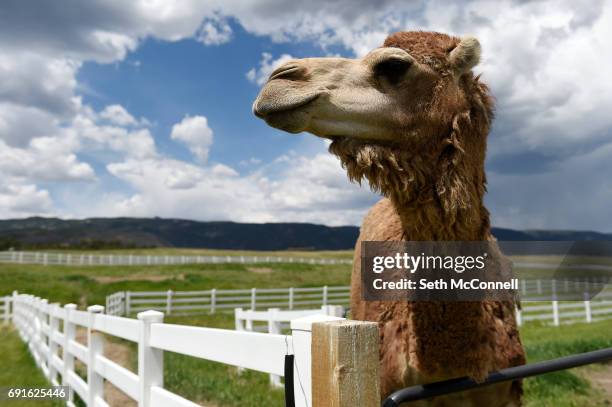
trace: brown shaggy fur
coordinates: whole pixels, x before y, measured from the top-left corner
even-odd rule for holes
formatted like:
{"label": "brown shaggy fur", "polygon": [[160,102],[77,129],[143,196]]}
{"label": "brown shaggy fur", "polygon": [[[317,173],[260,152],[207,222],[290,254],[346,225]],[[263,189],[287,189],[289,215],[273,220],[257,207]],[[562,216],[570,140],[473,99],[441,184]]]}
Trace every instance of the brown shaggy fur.
{"label": "brown shaggy fur", "polygon": [[[470,72],[457,77],[449,63],[448,55],[458,44],[461,39],[442,34],[423,32],[403,32],[389,36],[383,46],[402,48],[436,74],[434,86],[419,93],[416,101],[407,102],[406,108],[410,118],[394,142],[374,142],[344,137],[334,138],[329,151],[338,156],[352,180],[368,182],[373,189],[387,197],[374,206],[364,221],[356,247],[352,284],[351,314],[354,319],[377,321],[380,327],[381,343],[381,390],[384,397],[401,387],[465,375],[481,380],[491,371],[526,363],[514,316],[514,302],[366,302],[361,299],[360,252],[362,241],[423,240],[494,240],[490,233],[489,214],[483,203],[486,182],[484,170],[486,139],[493,116],[493,102],[486,85]],[[520,405],[521,389],[520,382],[502,384],[456,395],[436,398],[423,404],[431,406],[501,406]]]}

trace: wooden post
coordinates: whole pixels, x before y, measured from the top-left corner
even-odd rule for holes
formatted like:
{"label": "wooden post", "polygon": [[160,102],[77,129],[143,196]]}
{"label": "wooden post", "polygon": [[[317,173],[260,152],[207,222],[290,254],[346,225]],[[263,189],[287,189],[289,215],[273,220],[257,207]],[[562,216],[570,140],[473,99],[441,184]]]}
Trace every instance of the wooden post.
{"label": "wooden post", "polygon": [[312,407],[347,407],[351,406],[370,407],[380,407],[379,364],[379,338],[378,325],[373,322],[342,320],[332,322],[314,323],[312,327]]}
{"label": "wooden post", "polygon": [[294,289],[295,288],[291,287],[289,289],[289,309],[292,310],[293,310],[294,302]]}
{"label": "wooden post", "polygon": [[559,305],[557,300],[553,300],[552,302],[553,312],[553,325],[555,326],[559,326]]}
{"label": "wooden post", "polygon": [[256,288],[252,288],[251,291],[251,307],[250,309],[254,311],[256,308]]}
{"label": "wooden post", "polygon": [[340,318],[319,315],[312,315],[291,320],[290,324],[292,333],[293,343],[293,352],[295,356],[294,365],[294,383],[295,407],[314,407],[312,403],[312,350],[313,344],[312,335],[313,323],[318,322],[337,321],[342,319]]}
{"label": "wooden post", "polygon": [[104,339],[102,334],[94,329],[95,316],[104,312],[104,307],[99,305],[92,305],[87,308],[87,312],[89,313],[89,321],[87,330],[88,346],[87,380],[88,392],[87,406],[93,406],[97,405],[97,398],[104,399],[104,378],[95,370],[96,358],[99,355],[103,355],[104,343]]}
{"label": "wooden post", "polygon": [[322,305],[324,306],[327,305],[328,299],[328,287],[327,285],[323,287],[322,301]]}
{"label": "wooden post", "polygon": [[584,295],[584,300],[585,312],[586,320],[587,324],[592,322],[592,318],[591,305],[589,296],[587,292],[585,292]]}
{"label": "wooden post", "polygon": [[53,303],[48,306],[49,318],[48,345],[49,349],[47,363],[49,371],[49,379],[52,384],[57,385],[57,371],[53,362],[54,356],[57,356],[57,351],[58,347],[57,343],[53,339],[54,333],[59,331],[59,320],[54,314],[59,307],[59,303]]}
{"label": "wooden post", "polygon": [[163,387],[163,350],[153,348],[149,345],[150,339],[151,324],[156,323],[163,323],[164,314],[159,311],[150,311],[140,312],[137,316],[141,323],[138,346],[138,360],[139,394],[138,407],[151,407],[151,387],[156,386]]}
{"label": "wooden post", "polygon": [[214,287],[211,291],[210,304],[210,308],[209,310],[211,314],[213,314],[215,313],[216,303],[216,290]]}
{"label": "wooden post", "polygon": [[4,324],[8,324],[9,322],[10,308],[11,300],[10,302],[10,297],[6,296],[7,297],[3,297],[4,309],[4,316],[3,318]]}
{"label": "wooden post", "polygon": [[[278,314],[281,310],[278,308],[268,308],[268,333],[273,334],[281,334],[281,323],[278,319]],[[274,387],[282,387],[280,376],[275,375],[271,374],[270,377],[270,384]]]}
{"label": "wooden post", "polygon": [[[74,356],[68,351],[71,341],[75,339],[75,324],[70,321],[71,313],[73,311],[77,308],[76,304],[64,304],[65,314],[65,318],[63,326],[64,341],[62,353],[63,355],[64,369],[62,373],[62,386],[69,386],[69,373],[74,371]],[[70,405],[74,399],[72,387],[69,387],[67,404]]]}
{"label": "wooden post", "polygon": [[128,317],[131,311],[131,302],[130,291],[126,291],[125,294],[125,316]]}
{"label": "wooden post", "polygon": [[167,292],[166,303],[166,313],[167,315],[171,315],[172,307],[172,302],[173,292],[170,288]]}
{"label": "wooden post", "polygon": [[[39,364],[41,368],[46,364],[47,360],[47,355],[44,354],[42,345],[46,342],[45,335],[43,329],[43,325],[48,324],[48,320],[46,312],[48,304],[48,299],[41,299],[41,297],[37,297],[36,312],[40,323],[36,340],[37,344],[39,359]],[[49,366],[47,366],[47,378],[49,378],[48,374],[49,372]]]}

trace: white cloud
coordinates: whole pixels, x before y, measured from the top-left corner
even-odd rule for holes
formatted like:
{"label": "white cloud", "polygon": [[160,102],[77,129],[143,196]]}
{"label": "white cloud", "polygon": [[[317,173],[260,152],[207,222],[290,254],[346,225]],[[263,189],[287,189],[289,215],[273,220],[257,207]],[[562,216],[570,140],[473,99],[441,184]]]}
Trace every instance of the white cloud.
{"label": "white cloud", "polygon": [[34,185],[30,184],[8,183],[2,183],[0,186],[0,217],[5,218],[17,218],[38,215],[50,214],[53,210],[53,206],[48,191],[39,189]]}
{"label": "white cloud", "polygon": [[365,210],[378,199],[366,189],[349,183],[337,159],[328,154],[319,154],[309,158],[294,156],[292,160],[277,160],[251,173],[242,176],[232,168],[221,164],[203,167],[165,158],[149,160],[133,160],[107,165],[110,173],[134,187],[135,193],[108,205],[106,210],[117,215],[183,217],[205,220],[225,219],[254,222],[280,222],[284,221],[319,222],[336,225],[359,223]]}
{"label": "white cloud", "polygon": [[77,110],[79,103],[75,98],[74,92],[76,87],[76,74],[81,64],[72,60],[38,55],[27,50],[11,53],[4,51],[0,41],[0,102],[9,102],[14,105],[45,111],[63,118],[69,117]]}
{"label": "white cloud", "polygon": [[282,54],[278,59],[273,59],[272,55],[268,52],[264,52],[257,68],[253,68],[247,72],[246,76],[249,81],[258,85],[261,86],[265,83],[271,74],[275,69],[293,58],[290,54]]}
{"label": "white cloud", "polygon": [[201,163],[206,163],[210,147],[213,141],[213,132],[208,125],[207,117],[202,116],[186,116],[181,122],[174,125],[171,132],[171,139],[183,142]]}
{"label": "white cloud", "polygon": [[196,39],[206,45],[220,45],[229,42],[232,37],[232,30],[227,20],[216,15],[211,18],[206,18],[202,24],[202,25],[196,34]]}
{"label": "white cloud", "polygon": [[133,126],[138,125],[138,121],[130,114],[127,111],[127,110],[120,105],[114,104],[105,107],[100,113],[100,117],[107,120],[113,124],[121,126]]}
{"label": "white cloud", "polygon": [[75,146],[70,138],[56,137],[40,137],[32,140],[27,148],[10,147],[0,140],[0,171],[6,177],[12,177],[24,180],[51,181],[62,181],[93,180],[95,176],[92,168],[89,164],[79,161],[74,151]]}

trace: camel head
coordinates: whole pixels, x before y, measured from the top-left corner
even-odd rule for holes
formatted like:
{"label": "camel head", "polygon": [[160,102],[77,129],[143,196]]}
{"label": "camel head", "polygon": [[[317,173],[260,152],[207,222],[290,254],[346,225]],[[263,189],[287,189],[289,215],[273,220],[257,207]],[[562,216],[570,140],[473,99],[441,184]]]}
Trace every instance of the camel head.
{"label": "camel head", "polygon": [[339,156],[351,179],[359,181],[366,178],[373,189],[406,202],[431,198],[447,209],[467,204],[469,189],[464,183],[471,183],[474,177],[481,181],[484,194],[484,155],[492,111],[492,102],[487,89],[470,71],[479,62],[480,46],[474,37],[459,38],[432,32],[401,32],[389,36],[381,47],[360,58],[310,58],[290,60],[273,72],[253,104],[254,114],[271,126],[291,133],[306,132],[331,140],[330,151]]}

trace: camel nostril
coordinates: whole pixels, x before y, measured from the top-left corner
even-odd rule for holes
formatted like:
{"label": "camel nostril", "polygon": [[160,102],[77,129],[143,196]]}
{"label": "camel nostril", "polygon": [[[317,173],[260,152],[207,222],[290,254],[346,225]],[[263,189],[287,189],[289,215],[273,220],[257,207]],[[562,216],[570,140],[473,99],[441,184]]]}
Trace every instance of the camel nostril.
{"label": "camel nostril", "polygon": [[304,69],[299,66],[295,65],[289,65],[280,67],[273,71],[269,78],[269,81],[276,79],[295,79],[300,76]]}

